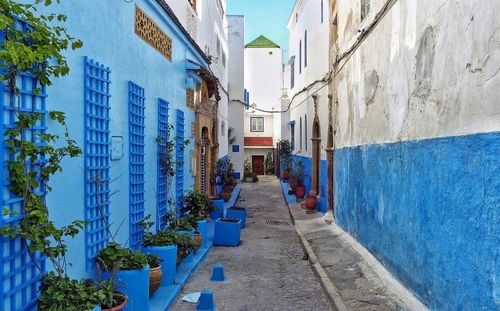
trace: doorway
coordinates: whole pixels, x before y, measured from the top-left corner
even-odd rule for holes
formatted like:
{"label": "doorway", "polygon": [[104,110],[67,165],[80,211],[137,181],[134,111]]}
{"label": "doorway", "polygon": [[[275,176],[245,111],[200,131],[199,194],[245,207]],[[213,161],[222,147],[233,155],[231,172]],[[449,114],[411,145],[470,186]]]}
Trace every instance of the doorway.
{"label": "doorway", "polygon": [[264,156],[257,155],[253,155],[255,156],[252,156],[252,171],[258,175],[264,175]]}

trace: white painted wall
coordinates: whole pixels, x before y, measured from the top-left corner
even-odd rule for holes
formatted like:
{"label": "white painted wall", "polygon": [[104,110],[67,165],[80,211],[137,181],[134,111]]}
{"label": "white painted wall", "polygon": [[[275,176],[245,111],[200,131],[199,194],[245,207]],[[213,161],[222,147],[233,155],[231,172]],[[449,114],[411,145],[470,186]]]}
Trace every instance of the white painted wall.
{"label": "white painted wall", "polygon": [[[500,130],[500,78],[498,66],[500,62],[500,21],[498,17],[500,2],[495,0],[474,1],[444,1],[405,0],[397,2],[347,62],[340,73],[337,84],[339,107],[338,106],[336,144],[338,148],[349,146],[459,135]],[[366,28],[383,6],[385,0],[372,0],[369,16],[361,23],[359,3],[355,1],[340,1],[338,5],[339,37],[338,46],[341,53],[349,48],[359,35],[358,29]]]}
{"label": "white painted wall", "polygon": [[[218,108],[218,118],[219,158],[228,154],[228,139],[227,135],[228,125],[228,98],[224,91],[228,89],[228,60],[229,56],[228,45],[226,9],[226,0],[197,0],[197,7],[195,12],[187,0],[165,0],[172,9],[177,17],[202,49],[212,60],[210,67],[214,74],[220,81],[219,92],[221,96]],[[222,133],[222,122],[226,124]],[[223,62],[224,54],[226,59],[225,63]]]}
{"label": "white painted wall", "polygon": [[[288,94],[291,101],[289,114],[281,116],[282,139],[291,139],[289,122],[295,120],[295,152],[305,156],[311,156],[311,145],[312,129],[315,112],[312,97],[313,93],[318,95],[318,111],[322,140],[322,159],[326,158],[325,148],[327,140],[326,136],[328,128],[328,95],[329,87],[326,82],[314,82],[328,77],[329,71],[329,0],[323,0],[323,8],[320,0],[301,0],[296,2],[294,9],[291,13],[288,25],[289,33],[289,50],[290,60],[285,68],[284,85],[288,90]],[[294,72],[295,82],[293,88],[291,87],[292,61],[294,65]],[[300,146],[300,122],[302,118],[302,150]],[[307,30],[307,67],[305,59],[306,54],[305,35]],[[298,50],[301,44],[302,53]],[[323,13],[323,23],[320,17]]]}
{"label": "white painted wall", "polygon": [[239,145],[239,152],[232,152],[232,146],[229,144],[229,155],[233,164],[235,172],[240,172],[243,179],[244,165],[244,105],[240,102],[244,102],[244,21],[244,16],[238,16],[227,16],[228,22],[228,32],[229,60],[228,64],[229,70],[229,80],[228,87],[231,100],[228,110],[228,117],[229,127],[233,128],[232,134],[235,138],[233,145]]}

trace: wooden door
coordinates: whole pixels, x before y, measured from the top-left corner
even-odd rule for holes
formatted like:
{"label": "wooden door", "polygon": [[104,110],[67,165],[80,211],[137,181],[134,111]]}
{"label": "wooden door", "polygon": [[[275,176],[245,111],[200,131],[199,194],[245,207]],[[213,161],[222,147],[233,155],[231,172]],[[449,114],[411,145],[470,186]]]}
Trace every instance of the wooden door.
{"label": "wooden door", "polygon": [[264,156],[252,156],[252,171],[258,175],[264,175]]}

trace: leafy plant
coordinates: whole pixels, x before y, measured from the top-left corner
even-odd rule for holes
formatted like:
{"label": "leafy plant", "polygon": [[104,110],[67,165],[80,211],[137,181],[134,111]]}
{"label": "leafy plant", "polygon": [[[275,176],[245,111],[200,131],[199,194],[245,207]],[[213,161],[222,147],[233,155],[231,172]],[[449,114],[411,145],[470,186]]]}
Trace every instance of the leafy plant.
{"label": "leafy plant", "polygon": [[147,257],[147,261],[151,269],[152,268],[156,268],[160,266],[161,262],[161,261],[160,257],[154,254],[148,254]]}
{"label": "leafy plant", "polygon": [[293,170],[292,174],[298,184],[299,185],[303,185],[304,166],[301,160],[299,159],[293,161]]}
{"label": "leafy plant", "polygon": [[[190,231],[194,230],[194,227],[191,221],[189,216],[176,217],[173,213],[169,213],[167,214],[166,218],[169,223],[168,228],[168,229],[172,230],[183,231]],[[167,216],[172,215],[174,216],[170,218],[168,217]]]}
{"label": "leafy plant", "polygon": [[281,140],[278,144],[279,153],[280,159],[281,164],[285,166],[286,167],[288,167],[292,165],[292,149],[291,144],[289,140]]}
{"label": "leafy plant", "polygon": [[175,237],[175,243],[178,247],[178,251],[186,256],[190,254],[194,251],[194,239],[191,235],[185,234],[176,234]]}
{"label": "leafy plant", "polygon": [[194,216],[199,217],[206,217],[210,215],[210,212],[216,211],[217,208],[207,195],[197,191],[191,191],[186,193],[183,198],[183,207],[182,212],[185,214]]}
{"label": "leafy plant", "polygon": [[270,153],[269,151],[266,156],[265,163],[265,168],[266,174],[272,175],[274,172],[274,162],[271,151]]}
{"label": "leafy plant", "polygon": [[102,281],[98,283],[98,287],[103,297],[101,300],[100,304],[102,308],[109,309],[120,305],[125,301],[125,297],[121,294],[116,291],[116,287],[112,280],[105,280],[107,281]]}
{"label": "leafy plant", "polygon": [[252,165],[249,159],[246,159],[244,162],[244,178],[251,177],[253,178],[253,174]]}
{"label": "leafy plant", "polygon": [[105,248],[100,250],[96,258],[96,262],[99,268],[105,271],[110,272],[114,269],[119,270],[139,270],[144,268],[147,264],[147,258],[143,253],[139,252],[133,252],[131,249],[123,247],[117,243],[111,241]]}
{"label": "leafy plant", "polygon": [[86,279],[78,281],[71,279],[67,276],[60,276],[52,272],[50,272],[42,277],[40,286],[41,294],[38,299],[38,309],[41,310],[64,311],[70,311],[91,310],[105,299],[105,293],[102,289],[97,287],[92,280]]}

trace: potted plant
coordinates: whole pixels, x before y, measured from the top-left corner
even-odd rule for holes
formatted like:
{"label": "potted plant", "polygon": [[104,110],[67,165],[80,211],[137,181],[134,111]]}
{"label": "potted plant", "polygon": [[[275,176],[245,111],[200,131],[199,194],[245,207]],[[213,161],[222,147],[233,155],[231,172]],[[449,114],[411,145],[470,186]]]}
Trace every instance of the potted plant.
{"label": "potted plant", "polygon": [[245,209],[246,208],[233,206],[227,210],[226,217],[229,218],[237,219],[241,220],[241,228],[244,228],[246,224],[247,210]]}
{"label": "potted plant", "polygon": [[147,215],[141,223],[144,231],[144,235],[142,244],[143,250],[146,254],[153,254],[159,257],[163,264],[161,264],[162,278],[161,286],[169,286],[174,284],[176,269],[177,250],[176,237],[177,233],[171,231],[161,230],[154,233],[150,232],[153,222],[149,221],[151,215]]}
{"label": "potted plant", "polygon": [[149,267],[147,261],[146,255],[138,251],[135,252],[128,248],[123,247],[115,242],[109,242],[107,246],[99,251],[96,258],[96,262],[100,272],[103,271],[102,280],[112,280],[118,290],[128,296],[128,307],[134,310],[149,308]]}
{"label": "potted plant", "polygon": [[317,196],[313,195],[308,195],[305,199],[305,204],[308,213],[313,213],[316,207],[317,203]]}
{"label": "potted plant", "polygon": [[161,265],[161,261],[160,257],[154,254],[148,254],[147,256],[147,260],[150,267],[149,282],[149,294],[150,296],[156,292],[159,288],[161,284],[163,276],[162,275]]}
{"label": "potted plant", "polygon": [[218,218],[215,224],[214,242],[213,240],[214,245],[221,246],[229,246],[234,247],[240,245],[241,227],[241,220],[233,218]]}
{"label": "potted plant", "polygon": [[230,190],[225,189],[221,192],[221,196],[224,201],[224,202],[228,202],[230,200],[232,195],[232,191]]}
{"label": "potted plant", "polygon": [[252,170],[252,166],[250,161],[251,160],[247,159],[244,162],[244,174],[245,182],[253,182],[253,178],[254,174]]}
{"label": "potted plant", "polygon": [[265,159],[265,173],[268,175],[273,175],[275,167],[273,157],[271,152],[268,152]]}
{"label": "potted plant", "polygon": [[127,306],[128,302],[128,297],[124,294],[117,291],[114,282],[111,280],[106,280],[98,283],[98,286],[103,296],[100,307],[102,311],[121,311]]}
{"label": "potted plant", "polygon": [[294,161],[294,174],[296,183],[295,188],[295,195],[297,199],[302,199],[304,198],[306,189],[304,184],[303,183],[304,166],[301,160],[298,160]]}
{"label": "potted plant", "polygon": [[278,145],[280,161],[281,164],[284,168],[282,174],[282,180],[286,182],[289,178],[290,172],[291,172],[292,152],[291,144],[289,140],[281,140]]}
{"label": "potted plant", "polygon": [[218,211],[216,205],[211,201],[209,197],[202,193],[197,191],[191,191],[183,196],[183,206],[182,213],[197,216],[202,216],[205,218],[209,218],[212,212]]}
{"label": "potted plant", "polygon": [[175,236],[175,242],[177,246],[177,257],[176,264],[179,265],[185,257],[189,256],[194,250],[194,237],[188,234],[177,233]]}

